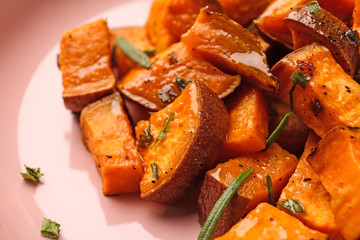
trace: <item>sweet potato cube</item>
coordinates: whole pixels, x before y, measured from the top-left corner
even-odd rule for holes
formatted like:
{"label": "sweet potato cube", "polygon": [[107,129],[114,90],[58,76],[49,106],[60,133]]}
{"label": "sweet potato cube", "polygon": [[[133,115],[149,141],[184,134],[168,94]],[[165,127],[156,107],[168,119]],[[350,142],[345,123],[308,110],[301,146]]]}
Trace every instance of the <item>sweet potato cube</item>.
{"label": "sweet potato cube", "polygon": [[271,176],[274,188],[275,198],[279,197],[282,188],[286,185],[287,181],[294,171],[298,162],[295,156],[290,154],[275,143],[265,152],[259,152],[239,157],[220,164],[215,168],[206,173],[205,180],[202,185],[198,202],[198,209],[200,222],[204,223],[213,206],[222,193],[239,174],[250,167],[254,168],[254,172],[240,188],[225,210],[214,232],[214,236],[219,236],[223,234],[227,231],[246,214],[256,207],[259,203],[268,200],[268,196],[266,180],[266,173]]}
{"label": "sweet potato cube", "polygon": [[308,161],[315,172],[316,172],[325,188],[331,196],[331,207],[335,217],[335,220],[343,236],[348,240],[354,240],[360,238],[360,215],[357,213],[360,208],[360,196],[359,192],[360,186],[360,129],[339,126],[330,131],[318,144],[316,148],[308,158]]}
{"label": "sweet potato cube", "polygon": [[200,12],[193,26],[182,36],[181,41],[187,45],[217,67],[226,72],[240,74],[249,83],[254,86],[272,92],[276,92],[278,85],[276,78],[269,72],[266,57],[257,38],[246,29],[225,15],[220,13],[210,11],[204,7]]}
{"label": "sweet potato cube", "polygon": [[86,105],[95,101],[113,92],[115,85],[115,78],[111,69],[111,53],[109,45],[109,30],[105,20],[101,19],[96,21],[82,26],[76,29],[71,30],[63,34],[60,45],[60,49],[59,62],[62,73],[62,82],[64,89],[62,95],[64,102],[66,108],[74,112],[80,112]]}
{"label": "sweet potato cube", "polygon": [[289,93],[293,83],[289,77],[296,71],[300,71],[304,74],[310,77],[310,80],[304,89],[298,85],[293,93],[293,107],[294,111],[304,122],[309,128],[313,129],[318,136],[324,137],[327,132],[335,126],[340,125],[345,125],[355,127],[360,125],[360,92],[360,86],[347,74],[343,70],[340,65],[336,63],[329,50],[320,44],[314,43],[291,53],[278,62],[272,69],[273,74],[279,79],[280,84],[277,97],[285,103],[289,104]]}
{"label": "sweet potato cube", "polygon": [[[290,48],[292,48],[292,38],[291,33],[284,23],[284,19],[292,9],[311,1],[313,0],[274,0],[260,16],[255,22],[258,29],[265,35],[272,40],[277,41],[285,45]],[[341,20],[347,23],[351,20],[352,14],[354,7],[354,0],[318,0],[319,5],[333,14]]]}
{"label": "sweet potato cube", "polygon": [[221,98],[225,97],[233,91],[240,83],[240,76],[227,74],[215,67],[185,45],[181,42],[173,45],[169,48],[158,54],[152,60],[152,64],[150,69],[138,68],[133,69],[117,84],[117,88],[125,95],[129,98],[151,109],[160,110],[173,101],[176,97],[180,95],[182,88],[176,87],[176,82],[182,81],[185,85],[196,80],[204,83]]}
{"label": "sweet potato cube", "polygon": [[[319,178],[305,159],[301,159],[294,173],[290,178],[288,183],[285,188],[284,188],[278,201],[283,201],[289,199],[293,199],[299,201],[305,209],[305,213],[299,213],[294,216],[304,223],[308,227],[319,231],[328,234],[331,239],[342,239],[332,211],[330,205],[330,201],[331,199],[329,193],[326,191]],[[279,209],[287,211],[279,205],[278,206]]]}
{"label": "sweet potato cube", "polygon": [[242,239],[247,240],[256,240],[260,239],[264,240],[285,239],[291,240],[295,239],[302,240],[307,240],[311,239],[316,240],[324,240],[328,239],[326,234],[308,228],[302,224],[299,220],[294,217],[279,210],[273,206],[267,203],[261,203],[243,219],[234,226],[223,236],[216,238],[216,240],[238,240]]}
{"label": "sweet potato cube", "polygon": [[143,172],[142,161],[136,147],[131,124],[130,123],[123,106],[123,101],[119,93],[114,93],[87,106],[82,110],[80,118],[80,124],[84,143],[93,155],[95,164],[99,171],[102,178],[104,195],[113,195],[118,194],[139,192],[140,188],[140,182]]}
{"label": "sweet potato cube", "polygon": [[225,100],[225,103],[228,109],[230,117],[230,122],[227,137],[223,144],[221,153],[219,157],[223,160],[227,160],[231,158],[239,157],[241,155],[257,152],[265,148],[266,140],[268,136],[269,116],[270,108],[264,93],[260,90],[243,83],[230,97]]}
{"label": "sweet potato cube", "polygon": [[[143,159],[145,171],[140,185],[141,191],[141,198],[156,201],[165,204],[173,204],[185,198],[195,187],[206,171],[216,166],[217,162],[217,158],[221,145],[225,138],[228,126],[228,114],[224,103],[204,84],[196,81],[186,87],[182,93],[175,101],[156,113],[152,113],[149,120],[145,120],[139,121],[135,129],[137,139],[140,147],[139,150]],[[144,139],[146,135],[149,136],[146,141]],[[160,135],[164,137],[159,139]]]}
{"label": "sweet potato cube", "polygon": [[151,56],[156,50],[155,45],[151,44],[148,38],[144,27],[125,27],[119,28],[111,29],[110,34],[110,41],[112,52],[115,46],[115,51],[112,56],[113,57],[112,61],[117,69],[119,78],[123,77],[129,70],[137,66],[137,64],[124,54],[121,49],[117,46],[115,41],[117,37],[120,37],[131,43],[134,47],[142,51],[150,53],[147,55]]}

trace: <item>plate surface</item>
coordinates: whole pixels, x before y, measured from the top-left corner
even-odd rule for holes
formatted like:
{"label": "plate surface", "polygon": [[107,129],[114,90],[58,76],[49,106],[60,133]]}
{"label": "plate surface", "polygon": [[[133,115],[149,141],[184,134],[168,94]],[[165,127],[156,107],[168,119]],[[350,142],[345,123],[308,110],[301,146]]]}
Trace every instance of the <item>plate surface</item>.
{"label": "plate surface", "polygon": [[[1,141],[1,158],[2,172],[0,176],[0,185],[2,192],[0,196],[0,239],[47,239],[40,236],[41,221],[45,217],[61,223],[59,239],[175,239],[196,239],[200,229],[197,219],[195,198],[191,197],[175,206],[166,206],[139,199],[138,194],[113,197],[104,197],[101,191],[101,179],[94,165],[91,154],[82,145],[78,119],[64,108],[61,96],[61,74],[56,65],[56,56],[59,51],[58,43],[63,32],[100,17],[107,19],[110,27],[141,25],[145,23],[152,0],[104,1],[86,1],[38,0],[32,1],[16,0],[7,2],[0,11],[0,63],[1,69],[0,73]],[[38,185],[23,181],[19,173],[24,171],[24,164],[33,167],[40,167],[44,175]]]}

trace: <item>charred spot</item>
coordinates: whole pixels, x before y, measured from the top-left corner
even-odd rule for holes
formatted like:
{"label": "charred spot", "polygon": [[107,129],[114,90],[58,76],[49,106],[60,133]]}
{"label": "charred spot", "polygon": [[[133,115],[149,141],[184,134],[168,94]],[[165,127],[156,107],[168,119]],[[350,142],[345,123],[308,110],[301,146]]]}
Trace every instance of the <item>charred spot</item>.
{"label": "charred spot", "polygon": [[126,156],[125,159],[129,159],[129,156]]}
{"label": "charred spot", "polygon": [[98,164],[98,168],[101,168],[100,164]]}
{"label": "charred spot", "polygon": [[155,183],[155,180],[150,181],[153,183]]}
{"label": "charred spot", "polygon": [[177,58],[177,57],[174,52],[172,52],[168,55],[168,59],[171,66],[172,65],[179,63],[179,62]]}
{"label": "charred spot", "polygon": [[106,155],[107,158],[112,158],[112,156],[110,155]]}
{"label": "charred spot", "polygon": [[304,178],[303,181],[311,181],[313,179],[309,178]]}
{"label": "charred spot", "polygon": [[327,92],[324,92],[324,95],[327,95]]}
{"label": "charred spot", "polygon": [[243,165],[239,164],[240,167],[243,167]]}
{"label": "charred spot", "polygon": [[298,65],[301,72],[306,75],[309,76],[313,76],[313,74],[316,68],[313,64],[312,62],[308,61],[298,61]]}
{"label": "charred spot", "polygon": [[315,98],[310,101],[310,108],[311,110],[315,115],[316,116],[321,113],[323,109],[321,105],[318,97]]}

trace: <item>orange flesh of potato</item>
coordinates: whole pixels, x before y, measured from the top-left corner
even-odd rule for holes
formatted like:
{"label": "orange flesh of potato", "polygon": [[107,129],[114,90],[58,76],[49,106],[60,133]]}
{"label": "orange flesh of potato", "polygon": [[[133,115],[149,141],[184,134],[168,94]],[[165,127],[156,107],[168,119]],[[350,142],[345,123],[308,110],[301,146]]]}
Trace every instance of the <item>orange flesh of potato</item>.
{"label": "orange flesh of potato", "polygon": [[[139,121],[135,129],[137,138],[140,142],[140,135],[150,124],[150,131],[155,141],[159,134],[166,119],[174,112],[174,118],[169,123],[167,132],[162,140],[158,144],[154,146],[154,141],[145,148],[140,148],[139,150],[143,158],[145,171],[140,185],[142,198],[156,201],[166,204],[173,204],[183,199],[196,185],[204,172],[217,164],[216,157],[225,138],[228,125],[228,114],[225,106],[221,100],[203,84],[197,81],[192,84],[188,85],[179,97],[172,103],[165,108],[156,113],[152,113],[148,121]],[[157,164],[158,176],[158,180],[155,176],[151,164]]]}
{"label": "orange flesh of potato", "polygon": [[171,1],[168,0],[154,0],[152,4],[150,12],[145,27],[147,34],[152,44],[156,46],[157,53],[167,48],[173,44],[179,41],[179,39],[171,33],[171,32],[166,26],[166,19],[167,7]]}
{"label": "orange flesh of potato", "polygon": [[[240,83],[240,76],[236,75],[230,75],[223,72],[209,63],[182,43],[181,42],[173,45],[169,48],[155,56],[152,60],[152,64],[150,69],[136,68],[131,71],[117,84],[117,88],[125,95],[129,98],[151,109],[158,110],[163,108],[175,99],[180,93],[174,83],[177,77],[179,77],[188,82],[193,82],[197,80],[204,83],[221,98],[225,97],[233,91]],[[169,98],[161,99],[158,94],[168,94]]]}
{"label": "orange flesh of potato", "polygon": [[226,160],[245,154],[253,153],[264,149],[266,144],[266,140],[268,136],[269,116],[270,108],[264,93],[260,90],[249,86],[243,83],[234,94],[224,101],[228,109],[230,117],[230,122],[226,140],[224,141],[219,159]]}
{"label": "orange flesh of potato", "polygon": [[261,203],[243,219],[230,229],[231,230],[224,235],[215,239],[218,240],[234,239],[259,240],[259,239],[264,240],[268,239],[271,240],[277,239],[288,240],[298,239],[296,240],[307,240],[311,239],[316,240],[324,240],[328,239],[326,234],[310,229],[305,226],[296,218],[286,213],[267,203]]}
{"label": "orange flesh of potato", "polygon": [[136,49],[143,51],[148,51],[150,52],[156,50],[154,45],[150,43],[148,38],[144,27],[125,27],[119,28],[111,29],[110,34],[110,38],[111,50],[116,46],[115,54],[111,57],[115,57],[116,65],[118,72],[120,78],[126,74],[129,70],[137,66],[137,64],[124,54],[121,49],[117,46],[115,41],[117,37],[120,37],[131,43]]}
{"label": "orange flesh of potato", "polygon": [[60,45],[60,53],[59,58],[60,68],[62,72],[62,82],[64,89],[62,95],[64,102],[66,108],[74,112],[80,112],[82,108],[88,104],[97,100],[104,96],[113,92],[115,85],[115,78],[111,69],[111,54],[109,44],[109,30],[105,20],[100,19],[96,21],[82,26],[76,29],[71,30],[63,34]]}
{"label": "orange flesh of potato", "polygon": [[294,171],[298,162],[295,156],[290,154],[275,143],[274,142],[266,152],[259,152],[239,157],[218,165],[217,167],[207,172],[204,183],[201,188],[198,204],[199,218],[201,223],[204,223],[213,206],[222,193],[239,174],[250,167],[254,167],[254,172],[240,188],[235,196],[230,202],[220,220],[215,230],[215,235],[220,236],[230,229],[243,215],[249,212],[261,202],[267,201],[268,197],[266,178],[266,173],[271,176],[274,187],[275,198],[279,197],[282,188],[286,185],[287,181]]}
{"label": "orange flesh of potato", "polygon": [[123,106],[123,101],[119,93],[114,93],[87,106],[81,111],[80,124],[84,143],[91,152],[94,158],[95,164],[101,174],[103,185],[103,191],[104,195],[111,195],[127,193],[139,192],[140,181],[143,173],[142,161],[135,145],[132,128]]}
{"label": "orange flesh of potato", "polygon": [[[265,35],[269,38],[273,40],[277,41],[285,45],[290,48],[292,48],[292,38],[291,33],[284,23],[284,19],[292,9],[296,7],[311,1],[312,0],[274,0],[261,15],[259,19],[255,20],[257,28]],[[319,5],[323,8],[327,10],[346,23],[350,21],[352,16],[352,12],[354,8],[354,0],[318,0]]]}
{"label": "orange flesh of potato", "polygon": [[308,158],[308,161],[315,172],[316,172],[325,188],[331,196],[331,207],[335,217],[336,222],[341,232],[345,239],[354,240],[360,238],[360,215],[357,213],[360,208],[360,197],[359,193],[360,185],[360,130],[356,128],[351,128],[339,126],[330,131],[318,144],[316,148]]}
{"label": "orange flesh of potato", "polygon": [[[304,223],[308,227],[320,231],[329,235],[330,239],[342,239],[341,235],[335,221],[334,215],[330,206],[330,196],[322,184],[319,178],[306,160],[307,155],[311,153],[311,149],[316,146],[317,141],[321,140],[312,131],[309,136],[303,156],[298,164],[294,174],[290,178],[288,183],[282,192],[278,202],[290,199],[298,200],[302,204],[305,209],[305,213],[299,213],[294,216]],[[287,211],[279,205],[278,206],[279,209]]]}
{"label": "orange flesh of potato", "polygon": [[219,0],[226,12],[229,17],[241,25],[245,27],[251,24],[251,21],[260,15],[271,2],[271,0],[245,1],[247,0]]}
{"label": "orange flesh of potato", "polygon": [[313,129],[318,136],[323,137],[332,128],[337,125],[360,126],[360,104],[360,86],[348,75],[343,70],[340,65],[336,63],[329,50],[320,44],[315,43],[297,50],[288,55],[276,64],[272,69],[273,74],[279,79],[280,84],[277,97],[285,103],[289,104],[289,93],[293,83],[289,80],[292,73],[299,70],[311,78],[305,89],[299,86],[296,87],[293,93],[293,107],[294,111],[304,122],[309,128]]}
{"label": "orange flesh of potato", "polygon": [[180,39],[181,35],[185,33],[194,23],[196,18],[199,13],[200,9],[207,6],[209,10],[223,13],[224,11],[220,3],[216,0],[169,0],[166,10],[165,25],[173,35]]}
{"label": "orange flesh of potato", "polygon": [[346,36],[349,32],[350,28],[344,23],[329,12],[323,9],[315,14],[310,13],[309,8],[305,5],[303,5],[294,9],[285,17],[284,21],[285,23],[292,33],[293,37],[293,48],[297,49],[315,41],[322,43],[331,51],[334,58],[350,76],[354,77],[357,73],[358,67],[358,63],[360,59],[359,52],[359,41]]}
{"label": "orange flesh of potato", "polygon": [[216,66],[226,72],[240,74],[247,82],[256,87],[272,92],[277,91],[278,83],[275,77],[269,72],[266,57],[257,38],[240,25],[223,14],[209,11],[203,8],[200,12],[194,24],[187,33],[182,36],[181,41],[183,42]]}

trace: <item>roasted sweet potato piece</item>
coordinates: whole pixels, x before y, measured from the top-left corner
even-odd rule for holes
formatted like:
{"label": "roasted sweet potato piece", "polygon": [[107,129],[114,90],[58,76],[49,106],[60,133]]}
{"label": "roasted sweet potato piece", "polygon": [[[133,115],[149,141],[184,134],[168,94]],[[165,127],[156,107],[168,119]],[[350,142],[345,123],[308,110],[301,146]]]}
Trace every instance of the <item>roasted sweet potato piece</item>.
{"label": "roasted sweet potato piece", "polygon": [[156,50],[154,45],[150,43],[148,38],[144,27],[123,27],[121,28],[117,28],[111,29],[110,34],[110,42],[112,51],[114,51],[112,57],[113,57],[112,61],[118,71],[118,77],[120,78],[124,76],[129,70],[137,66],[137,64],[124,54],[120,48],[116,44],[115,40],[117,37],[121,37],[129,42],[136,48],[142,51],[148,52],[151,57]]}
{"label": "roasted sweet potato piece", "polygon": [[166,19],[167,7],[170,2],[169,0],[154,0],[145,26],[146,31],[149,38],[152,44],[156,46],[157,53],[167,48],[180,40],[172,34],[165,24]]}
{"label": "roasted sweet potato piece", "polygon": [[[284,19],[292,9],[311,1],[313,0],[274,0],[261,15],[255,22],[257,27],[261,32],[262,34],[266,36],[272,40],[279,42],[285,45],[290,48],[292,48],[292,38],[291,34],[289,30],[286,26],[283,21]],[[354,8],[354,0],[318,0],[320,6],[333,14],[341,20],[347,23],[351,20],[352,16],[352,12]]]}
{"label": "roasted sweet potato piece", "polygon": [[301,5],[290,12],[283,20],[292,33],[293,44],[293,48],[297,49],[316,41],[322,43],[331,51],[334,58],[350,76],[354,77],[357,73],[360,59],[359,50],[359,38],[356,31],[351,31],[349,27],[344,23],[329,12],[323,9],[318,10],[316,13],[312,13],[308,6],[304,5]]}
{"label": "roasted sweet potato piece", "polygon": [[64,89],[62,95],[64,102],[66,108],[74,112],[80,112],[86,105],[95,101],[113,92],[115,85],[115,78],[111,70],[111,53],[109,45],[109,30],[105,20],[101,19],[96,21],[82,26],[76,29],[71,30],[63,34],[60,45],[60,49],[59,62],[62,73],[62,82]]}
{"label": "roasted sweet potato piece", "polygon": [[[319,231],[328,234],[331,239],[342,239],[342,237],[338,227],[335,221],[334,215],[329,204],[331,199],[329,193],[326,191],[319,178],[306,160],[306,155],[299,162],[294,174],[290,178],[288,183],[285,188],[284,188],[278,201],[283,201],[289,199],[293,199],[299,201],[305,209],[305,213],[298,213],[294,216],[301,221],[308,227]],[[287,212],[287,210],[278,205],[278,208]],[[315,147],[316,144],[312,146]]]}
{"label": "roasted sweet potato piece", "polygon": [[201,10],[194,24],[187,33],[182,36],[181,41],[183,42],[216,66],[226,72],[240,74],[248,82],[254,86],[272,92],[276,92],[278,85],[277,79],[269,72],[265,54],[262,49],[257,38],[240,25],[223,14],[209,11],[206,8]]}
{"label": "roasted sweet potato piece", "polygon": [[314,43],[298,50],[288,55],[276,64],[272,69],[273,74],[279,79],[280,85],[278,93],[278,98],[289,105],[289,93],[293,83],[290,81],[290,77],[297,69],[311,78],[304,90],[301,86],[296,87],[293,93],[293,107],[294,111],[304,122],[309,128],[313,129],[318,136],[323,137],[332,128],[337,125],[360,126],[360,104],[360,86],[348,75],[343,70],[339,64],[337,64],[330,51],[325,47],[317,43]]}
{"label": "roasted sweet potato piece", "polygon": [[223,144],[219,158],[223,161],[243,155],[259,151],[265,148],[268,135],[269,119],[270,108],[264,93],[259,89],[251,87],[244,83],[224,102],[228,109],[230,117],[230,123],[226,139]]}
{"label": "roasted sweet potato piece", "polygon": [[224,73],[220,70],[209,63],[196,53],[180,42],[173,45],[166,50],[156,55],[153,59],[150,69],[136,68],[129,72],[117,85],[118,89],[129,98],[151,109],[157,110],[161,109],[173,101],[181,92],[183,86],[176,86],[175,84],[185,85],[196,80],[204,83],[221,98],[225,97],[233,91],[240,83],[240,76],[235,76]]}
{"label": "roasted sweet potato piece", "polygon": [[123,106],[123,101],[119,93],[115,93],[88,105],[82,110],[80,118],[80,125],[84,143],[91,152],[94,158],[95,164],[101,174],[103,185],[103,191],[104,195],[113,195],[118,194],[139,192],[140,181],[143,173],[142,161],[135,145],[132,128]]}
{"label": "roasted sweet potato piece", "polygon": [[220,4],[221,3],[225,10],[227,15],[232,19],[241,25],[245,27],[249,25],[250,25],[251,21],[260,15],[270,3],[272,1],[270,0],[249,1],[243,0],[219,0]]}
{"label": "roasted sweet potato piece", "polygon": [[[152,200],[166,204],[173,204],[183,199],[195,187],[205,171],[214,167],[217,163],[216,159],[222,143],[225,138],[228,126],[229,117],[224,104],[213,92],[202,83],[197,81],[187,86],[180,96],[172,103],[158,112],[151,114],[149,121],[140,121],[135,128],[137,139],[144,148],[139,149],[144,161],[145,172],[140,185],[141,191],[141,198]],[[147,132],[153,135],[153,141],[143,141],[144,135]],[[167,129],[163,139],[158,142],[156,140],[160,135],[164,128]]]}
{"label": "roasted sweet potato piece", "polygon": [[[305,143],[307,139],[308,133],[308,129],[301,118],[299,118],[296,114],[292,114],[289,118],[279,137],[275,141],[283,148],[293,154],[297,156],[301,156],[303,152]],[[287,113],[291,111],[290,106],[286,104],[276,100],[271,103],[271,116],[269,124],[269,129],[271,133],[273,132],[280,123],[283,118]]]}
{"label": "roasted sweet potato piece", "polygon": [[305,145],[303,153],[300,158],[300,162],[302,160],[306,160],[308,156],[309,155],[310,155],[313,150],[316,146],[316,145],[321,139],[320,137],[316,135],[314,131],[310,130],[308,134],[308,136]]}
{"label": "roasted sweet potato piece", "polygon": [[338,126],[333,129],[321,140],[312,153],[307,159],[314,171],[316,172],[325,188],[331,196],[331,207],[335,217],[335,220],[341,232],[346,239],[352,240],[359,239],[360,235],[360,216],[357,209],[360,209],[360,197],[359,193],[360,185],[360,129]]}
{"label": "roasted sweet potato piece", "polygon": [[267,201],[268,195],[266,181],[266,173],[271,176],[274,187],[275,197],[279,197],[282,188],[286,185],[287,181],[294,171],[298,162],[295,156],[290,154],[275,143],[265,152],[259,152],[239,157],[218,165],[217,167],[207,172],[203,183],[201,187],[200,194],[198,201],[198,207],[199,219],[202,224],[204,223],[213,206],[222,193],[229,185],[241,172],[250,167],[254,168],[254,172],[240,188],[228,205],[218,223],[213,236],[219,236],[223,234],[239,221],[242,216],[252,210],[259,202]]}
{"label": "roasted sweet potato piece", "polygon": [[242,220],[232,227],[231,230],[224,235],[215,240],[238,240],[242,239],[247,240],[256,240],[260,239],[264,240],[285,239],[291,240],[295,239],[302,240],[307,240],[311,239],[316,240],[324,240],[328,239],[326,234],[310,229],[305,226],[297,219],[279,210],[273,206],[267,203],[261,203]]}
{"label": "roasted sweet potato piece", "polygon": [[181,35],[185,33],[194,23],[198,14],[199,14],[201,8],[206,7],[211,11],[219,12],[223,13],[225,11],[221,5],[218,0],[196,0],[198,1],[190,0],[169,0],[166,11],[165,25],[173,35],[180,39]]}

